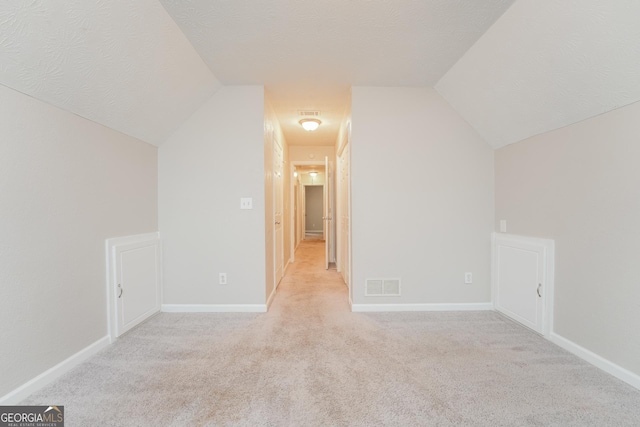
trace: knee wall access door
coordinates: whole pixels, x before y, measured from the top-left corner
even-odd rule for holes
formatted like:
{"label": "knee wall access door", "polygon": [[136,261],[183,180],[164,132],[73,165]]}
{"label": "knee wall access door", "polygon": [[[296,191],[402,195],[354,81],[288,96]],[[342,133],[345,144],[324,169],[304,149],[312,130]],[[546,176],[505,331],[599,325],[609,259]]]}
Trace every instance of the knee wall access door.
{"label": "knee wall access door", "polygon": [[553,279],[554,257],[554,242],[550,240],[498,233],[494,233],[493,243],[493,264],[492,297],[495,309],[537,332],[546,336],[550,333],[551,329],[553,309]]}
{"label": "knee wall access door", "polygon": [[158,232],[143,235],[132,236],[107,240],[109,301],[109,326],[111,338],[116,338],[161,310],[160,242]]}

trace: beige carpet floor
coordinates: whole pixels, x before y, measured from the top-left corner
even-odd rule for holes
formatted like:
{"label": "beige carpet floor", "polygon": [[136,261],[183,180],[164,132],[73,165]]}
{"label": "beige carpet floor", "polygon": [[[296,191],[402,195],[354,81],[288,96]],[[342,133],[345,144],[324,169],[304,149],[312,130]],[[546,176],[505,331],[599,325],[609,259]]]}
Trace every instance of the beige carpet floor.
{"label": "beige carpet floor", "polygon": [[492,312],[357,314],[348,311],[346,288],[335,271],[323,270],[323,242],[303,242],[268,314],[163,314],[156,316],[51,385],[28,398],[23,404],[64,404],[68,427],[83,426],[553,426],[640,426],[640,392],[593,367],[508,319]]}

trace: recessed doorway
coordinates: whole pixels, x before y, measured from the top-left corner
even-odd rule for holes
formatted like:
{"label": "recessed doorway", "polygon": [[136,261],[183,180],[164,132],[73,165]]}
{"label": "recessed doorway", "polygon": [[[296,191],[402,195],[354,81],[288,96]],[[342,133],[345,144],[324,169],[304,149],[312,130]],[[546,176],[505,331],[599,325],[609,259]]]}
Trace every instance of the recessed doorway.
{"label": "recessed doorway", "polygon": [[323,240],[325,225],[323,215],[324,208],[323,204],[324,194],[324,185],[304,185],[304,194],[305,198],[304,203],[304,240]]}
{"label": "recessed doorway", "polygon": [[325,240],[325,263],[327,268],[335,262],[335,223],[332,216],[334,200],[331,189],[333,185],[331,181],[333,177],[328,159],[324,162],[317,161],[303,162],[292,162],[291,167],[292,180],[291,191],[291,199],[295,204],[292,210],[291,227],[291,253],[295,255],[295,250],[302,240]]}

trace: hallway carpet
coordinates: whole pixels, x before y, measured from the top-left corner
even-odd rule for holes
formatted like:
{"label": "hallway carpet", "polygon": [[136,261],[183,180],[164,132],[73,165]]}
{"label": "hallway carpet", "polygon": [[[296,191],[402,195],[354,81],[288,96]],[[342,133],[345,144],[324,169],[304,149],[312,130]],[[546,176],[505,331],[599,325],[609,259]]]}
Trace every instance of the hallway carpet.
{"label": "hallway carpet", "polygon": [[303,242],[268,314],[160,314],[126,335],[88,361],[22,403],[66,405],[67,427],[102,426],[565,426],[640,426],[640,392],[578,359],[525,328],[493,312],[357,314],[349,312],[346,288],[336,272],[323,270],[323,245],[320,241]]}

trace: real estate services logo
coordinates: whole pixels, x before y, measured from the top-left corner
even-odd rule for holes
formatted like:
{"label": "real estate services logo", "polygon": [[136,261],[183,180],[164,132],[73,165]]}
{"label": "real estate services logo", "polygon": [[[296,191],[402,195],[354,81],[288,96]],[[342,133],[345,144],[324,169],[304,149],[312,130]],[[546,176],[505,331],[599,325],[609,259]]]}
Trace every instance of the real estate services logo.
{"label": "real estate services logo", "polygon": [[64,406],[0,406],[0,427],[64,427]]}

